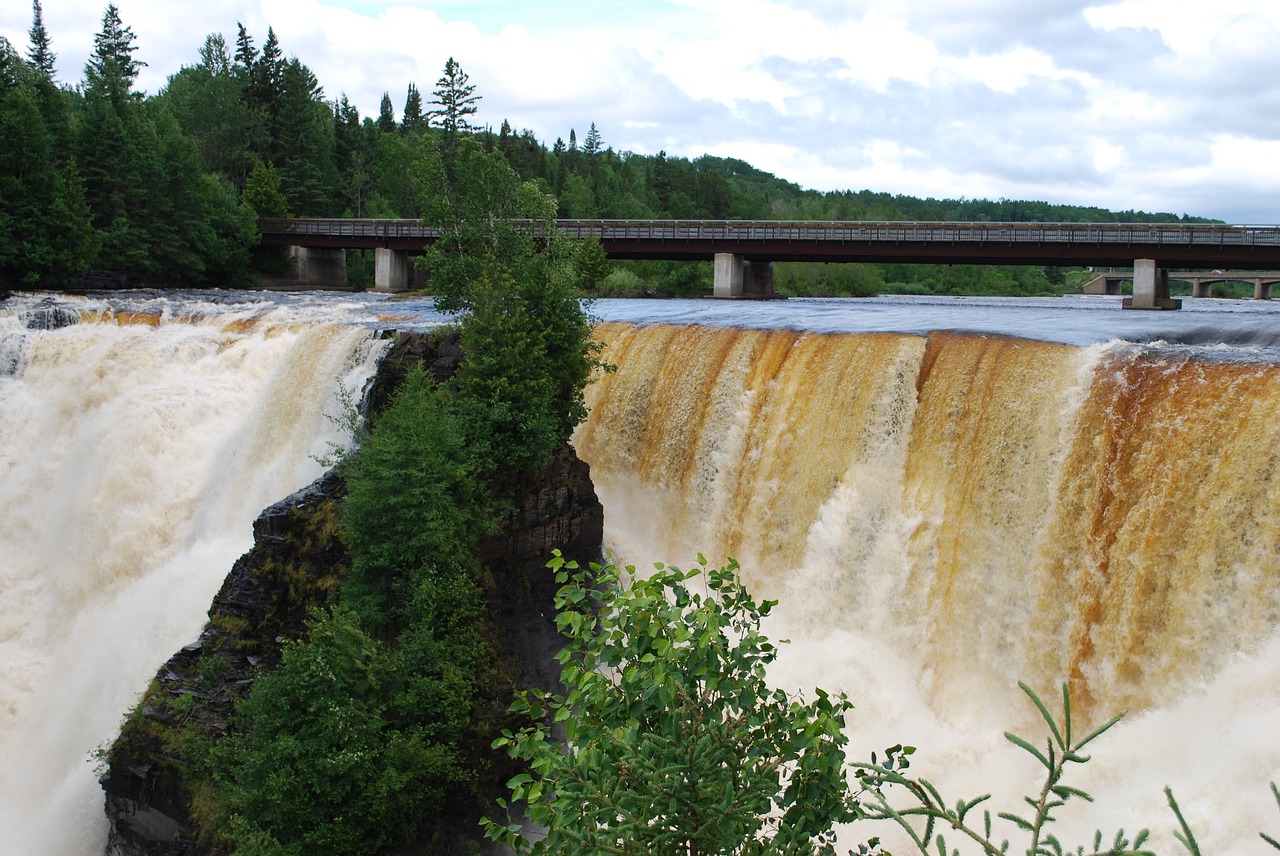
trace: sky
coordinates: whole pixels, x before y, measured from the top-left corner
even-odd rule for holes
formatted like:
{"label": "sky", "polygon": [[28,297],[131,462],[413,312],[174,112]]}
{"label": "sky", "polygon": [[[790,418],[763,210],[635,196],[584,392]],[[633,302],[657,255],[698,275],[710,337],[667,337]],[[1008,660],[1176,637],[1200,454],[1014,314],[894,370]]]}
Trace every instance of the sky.
{"label": "sky", "polygon": [[[136,57],[147,64],[138,86],[155,94],[181,66],[195,64],[206,35],[220,32],[232,46],[241,22],[261,47],[271,26],[286,56],[296,56],[314,71],[329,99],[345,95],[363,114],[376,116],[385,91],[400,114],[410,81],[429,99],[448,57],[455,58],[482,97],[477,121],[531,130],[548,145],[575,130],[580,141],[593,121],[606,144],[618,152],[738,158],[808,189],[884,192],[934,198],[1020,199],[1210,217],[1233,223],[1280,224],[1280,2],[1273,0],[573,0],[116,0],[120,17],[138,36]],[[78,84],[107,3],[103,0],[41,0],[60,82]],[[8,0],[0,10],[0,32],[25,54],[33,11],[23,0]]]}

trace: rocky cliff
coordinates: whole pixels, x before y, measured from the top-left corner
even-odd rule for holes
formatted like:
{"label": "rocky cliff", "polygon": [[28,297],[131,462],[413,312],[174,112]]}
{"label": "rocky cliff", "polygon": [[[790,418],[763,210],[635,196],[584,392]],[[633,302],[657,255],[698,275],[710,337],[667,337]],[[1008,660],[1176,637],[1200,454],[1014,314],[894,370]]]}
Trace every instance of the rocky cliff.
{"label": "rocky cliff", "polygon": [[[209,783],[201,780],[196,756],[232,727],[235,704],[249,693],[254,677],[277,666],[284,642],[302,637],[308,612],[331,602],[349,565],[338,516],[345,485],[332,473],[264,511],[254,524],[255,546],[236,562],[209,610],[209,620],[198,640],[173,655],[159,671],[106,755],[102,780],[110,826],[108,856],[220,853],[219,845],[206,837]],[[561,643],[552,623],[554,585],[544,565],[554,547],[579,560],[594,560],[600,556],[603,514],[586,465],[566,446],[528,487],[501,531],[481,542],[480,551],[487,573],[487,597],[506,686],[495,691],[494,708],[502,711],[512,687],[551,685],[557,672],[551,656]],[[363,405],[375,418],[410,365],[421,362],[440,379],[450,375],[461,357],[455,337],[401,335],[383,362]],[[480,785],[496,793],[505,777],[501,759],[494,759]]]}

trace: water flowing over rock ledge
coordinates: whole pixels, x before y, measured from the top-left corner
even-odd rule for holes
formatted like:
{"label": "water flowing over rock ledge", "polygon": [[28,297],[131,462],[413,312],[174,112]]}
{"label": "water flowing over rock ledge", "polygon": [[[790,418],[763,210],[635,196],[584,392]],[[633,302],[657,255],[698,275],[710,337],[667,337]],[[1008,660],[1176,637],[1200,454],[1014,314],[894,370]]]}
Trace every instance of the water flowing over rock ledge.
{"label": "water flowing over rock ledge", "polygon": [[[255,546],[236,562],[209,610],[209,620],[197,641],[179,651],[163,665],[106,755],[106,771],[101,778],[110,825],[107,856],[148,856],[219,853],[217,846],[193,838],[202,787],[184,754],[184,743],[193,735],[216,738],[228,732],[236,703],[248,695],[254,677],[277,666],[284,642],[302,637],[309,610],[330,604],[350,560],[342,541],[338,515],[345,484],[331,471],[311,485],[264,510],[254,524]],[[487,587],[490,614],[501,637],[493,641],[514,686],[550,686],[558,672],[551,656],[561,645],[552,620],[554,584],[544,565],[554,547],[581,561],[596,560],[601,554],[603,511],[591,481],[589,467],[566,445],[554,457],[501,531],[484,539],[478,549],[491,581]],[[456,338],[402,333],[383,361],[361,408],[376,415],[386,405],[396,384],[412,364],[421,363],[439,379],[450,375],[462,357]],[[506,777],[496,767],[483,786],[499,789]]]}

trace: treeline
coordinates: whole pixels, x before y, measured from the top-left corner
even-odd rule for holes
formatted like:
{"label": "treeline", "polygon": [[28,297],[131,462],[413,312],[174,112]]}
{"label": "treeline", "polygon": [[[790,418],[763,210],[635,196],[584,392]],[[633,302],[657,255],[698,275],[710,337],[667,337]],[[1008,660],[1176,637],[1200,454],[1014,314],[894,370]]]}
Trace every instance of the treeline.
{"label": "treeline", "polygon": [[[229,286],[250,285],[257,269],[271,268],[271,255],[256,252],[258,216],[422,217],[421,178],[413,172],[425,138],[450,151],[464,135],[501,154],[521,179],[536,182],[556,199],[559,217],[616,218],[1061,221],[1174,221],[1174,215],[1004,200],[937,200],[866,191],[822,192],[803,189],[738,159],[704,156],[693,159],[615,151],[592,122],[581,140],[573,128],[548,147],[529,129],[482,126],[475,120],[481,95],[452,58],[430,94],[408,83],[401,109],[385,92],[377,116],[362,116],[343,94],[332,100],[307,65],[287,54],[270,27],[261,46],[241,24],[232,45],[220,34],[208,35],[193,64],[181,68],[155,96],[134,89],[140,68],[136,38],[109,4],[81,81],[73,86],[56,82],[56,57],[36,0],[26,56],[0,37],[0,287],[57,287],[73,283],[90,268],[154,276],[158,281]],[[1039,268],[958,272],[943,266],[781,265],[777,273],[780,290],[793,294],[872,293],[888,290],[1052,290],[1062,275]],[[620,265],[596,284],[606,292],[697,293],[710,287],[709,264],[637,262]],[[352,252],[349,276],[355,285],[371,285],[372,260]]]}

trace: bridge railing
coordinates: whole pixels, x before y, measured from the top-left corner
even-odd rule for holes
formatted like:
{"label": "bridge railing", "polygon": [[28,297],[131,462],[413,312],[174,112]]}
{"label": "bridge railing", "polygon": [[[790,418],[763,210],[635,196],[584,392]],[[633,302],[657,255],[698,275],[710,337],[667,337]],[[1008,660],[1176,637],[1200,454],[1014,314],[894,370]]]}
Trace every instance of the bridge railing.
{"label": "bridge railing", "polygon": [[[594,236],[607,241],[759,241],[944,243],[1115,244],[1189,246],[1280,246],[1280,226],[1257,226],[1206,224],[994,223],[954,222],[610,220],[563,219],[555,221],[558,229],[576,237]],[[364,240],[419,239],[428,241],[437,237],[437,230],[416,220],[398,219],[262,219],[259,226],[263,234],[359,238]],[[518,220],[538,232],[543,223]]]}

